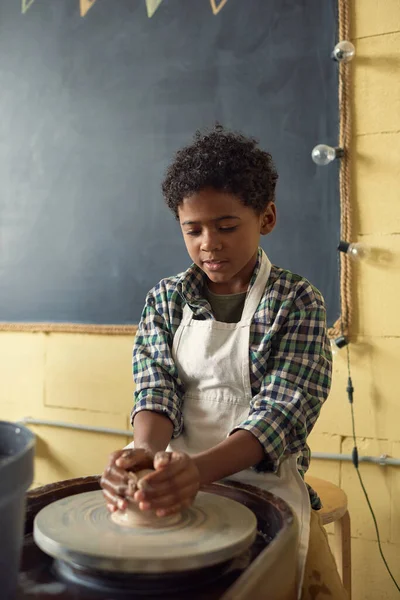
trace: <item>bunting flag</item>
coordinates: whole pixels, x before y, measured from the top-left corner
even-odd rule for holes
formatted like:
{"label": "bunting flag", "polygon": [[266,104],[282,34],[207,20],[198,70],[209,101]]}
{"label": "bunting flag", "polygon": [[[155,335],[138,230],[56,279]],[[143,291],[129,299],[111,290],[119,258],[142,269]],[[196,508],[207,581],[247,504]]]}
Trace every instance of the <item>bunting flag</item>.
{"label": "bunting flag", "polygon": [[95,4],[96,0],[80,0],[80,11],[81,17],[84,17],[90,9]]}
{"label": "bunting flag", "polygon": [[227,2],[229,0],[220,0],[218,4],[217,5],[217,0],[210,0],[211,7],[214,15],[218,14]]}
{"label": "bunting flag", "polygon": [[[146,2],[147,13],[149,18],[153,16],[164,0],[145,0]],[[95,4],[96,0],[79,0],[80,4],[80,13],[81,17],[84,17],[92,7]],[[218,14],[228,1],[229,0],[210,0],[212,11],[214,15]],[[26,13],[35,1],[36,0],[22,0],[21,12],[24,14]]]}
{"label": "bunting flag", "polygon": [[146,0],[147,13],[149,18],[151,18],[157,10],[161,4],[163,0]]}
{"label": "bunting flag", "polygon": [[22,0],[22,4],[21,9],[22,14],[25,14],[33,3],[34,3],[35,0]]}

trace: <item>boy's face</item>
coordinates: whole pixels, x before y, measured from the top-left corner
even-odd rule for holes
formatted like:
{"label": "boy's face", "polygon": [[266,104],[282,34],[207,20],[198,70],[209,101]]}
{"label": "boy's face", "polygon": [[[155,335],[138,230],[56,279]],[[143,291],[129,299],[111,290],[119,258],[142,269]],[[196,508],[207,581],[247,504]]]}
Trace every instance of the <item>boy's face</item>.
{"label": "boy's face", "polygon": [[275,203],[270,203],[263,213],[259,215],[250,207],[245,206],[236,195],[207,188],[186,198],[178,208],[179,220],[188,252],[193,262],[203,270],[207,276],[209,289],[214,293],[229,294],[246,291],[256,262],[260,236],[267,234],[274,228],[276,221]]}

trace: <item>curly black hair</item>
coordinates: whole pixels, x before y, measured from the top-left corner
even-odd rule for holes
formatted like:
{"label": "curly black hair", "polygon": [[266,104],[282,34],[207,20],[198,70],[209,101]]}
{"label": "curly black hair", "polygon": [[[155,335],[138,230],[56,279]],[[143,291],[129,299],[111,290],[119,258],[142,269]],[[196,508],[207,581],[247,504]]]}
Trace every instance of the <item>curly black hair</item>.
{"label": "curly black hair", "polygon": [[240,133],[228,131],[218,124],[213,130],[204,132],[197,131],[194,138],[194,142],[178,151],[174,160],[167,170],[165,178],[162,184],[162,191],[167,204],[178,219],[178,207],[182,204],[184,199],[208,187],[236,195],[247,206],[252,207],[259,215],[270,202],[275,200],[275,189],[278,176],[271,154],[259,148],[257,140],[247,137]]}

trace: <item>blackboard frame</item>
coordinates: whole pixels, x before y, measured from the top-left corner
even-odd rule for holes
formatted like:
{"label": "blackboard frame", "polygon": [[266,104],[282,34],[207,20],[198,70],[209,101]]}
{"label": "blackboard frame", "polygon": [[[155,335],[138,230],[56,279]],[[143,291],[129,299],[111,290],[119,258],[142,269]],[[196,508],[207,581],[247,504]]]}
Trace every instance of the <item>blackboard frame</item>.
{"label": "blackboard frame", "polygon": [[[342,237],[348,239],[351,231],[350,211],[348,199],[349,191],[349,155],[348,151],[349,133],[349,111],[350,113],[348,66],[339,65],[339,95],[340,105],[339,109],[340,127],[338,145],[345,148],[345,154],[340,166],[340,193]],[[0,331],[58,332],[116,335],[126,335],[135,334],[138,325],[108,324],[64,323],[48,322],[12,322],[0,321]],[[349,290],[350,272],[351,265],[347,257],[342,256],[340,272],[341,306],[342,312],[338,320],[330,329],[331,336],[336,337],[339,333],[348,332],[350,327],[351,301]],[[346,3],[339,0],[339,34],[341,39],[346,39],[345,35],[348,30],[348,15],[343,13],[347,12]]]}

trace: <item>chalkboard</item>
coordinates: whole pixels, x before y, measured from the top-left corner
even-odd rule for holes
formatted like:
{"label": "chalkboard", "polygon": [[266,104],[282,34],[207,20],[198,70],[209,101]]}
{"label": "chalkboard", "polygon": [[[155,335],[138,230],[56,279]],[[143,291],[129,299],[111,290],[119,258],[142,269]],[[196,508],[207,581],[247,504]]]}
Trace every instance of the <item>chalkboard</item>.
{"label": "chalkboard", "polygon": [[162,278],[186,269],[190,264],[177,223],[163,203],[160,186],[166,166],[180,146],[189,142],[196,129],[219,123],[258,138],[273,155],[280,175],[277,191],[278,226],[262,243],[273,263],[308,277],[322,292],[327,302],[329,324],[339,316],[339,282],[336,247],[338,242],[340,214],[337,163],[318,168],[310,158],[311,149],[318,143],[338,144],[338,72],[330,54],[336,41],[337,19],[336,0],[191,0],[49,0],[23,0],[22,7],[17,0],[0,0],[0,321],[106,324],[133,324],[138,322],[147,291]]}

